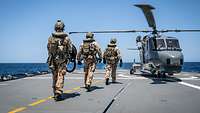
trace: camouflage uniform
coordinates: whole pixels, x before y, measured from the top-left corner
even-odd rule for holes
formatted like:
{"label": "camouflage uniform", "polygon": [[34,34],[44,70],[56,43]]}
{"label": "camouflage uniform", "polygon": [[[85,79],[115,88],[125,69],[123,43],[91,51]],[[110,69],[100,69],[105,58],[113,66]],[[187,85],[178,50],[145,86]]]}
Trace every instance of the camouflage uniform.
{"label": "camouflage uniform", "polygon": [[67,34],[63,32],[64,30],[64,23],[60,21],[59,19],[55,25],[55,33],[51,33],[53,34],[49,37],[48,42],[47,48],[48,50],[48,56],[49,54],[48,60],[49,68],[52,70],[53,76],[52,75],[53,81],[53,86],[52,84],[53,91],[55,98],[55,100],[61,98],[61,94],[63,93],[64,80],[64,76],[66,73],[66,64],[68,61],[69,55],[72,51],[72,44]]}
{"label": "camouflage uniform", "polygon": [[[85,87],[89,90],[90,87],[92,82],[93,76],[93,74],[96,68],[96,64],[99,59],[99,62],[101,62],[102,57],[102,53],[100,47],[97,42],[93,39],[93,34],[89,32],[89,33],[86,34],[86,38],[80,46],[80,49],[77,55],[77,59],[79,64],[81,64],[81,61],[83,58],[84,62],[84,73],[85,71],[84,81]],[[99,58],[98,60],[97,58],[97,53]]]}
{"label": "camouflage uniform", "polygon": [[105,75],[106,85],[108,85],[109,79],[110,74],[112,78],[112,82],[116,82],[116,71],[118,62],[120,61],[120,68],[122,65],[122,60],[120,54],[120,50],[119,50],[117,46],[116,48],[116,39],[111,39],[110,44],[108,44],[108,46],[105,51],[103,55],[103,59],[104,59],[103,61],[105,65],[106,63],[106,71]]}

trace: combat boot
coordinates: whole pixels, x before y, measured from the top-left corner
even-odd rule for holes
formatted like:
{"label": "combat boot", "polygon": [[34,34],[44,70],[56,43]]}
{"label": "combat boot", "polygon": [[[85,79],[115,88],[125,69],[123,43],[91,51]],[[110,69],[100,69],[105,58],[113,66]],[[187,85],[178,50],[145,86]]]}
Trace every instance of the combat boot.
{"label": "combat boot", "polygon": [[105,84],[108,85],[109,85],[109,78],[106,78],[106,80]]}
{"label": "combat boot", "polygon": [[90,85],[86,85],[87,92],[90,92],[92,90],[90,88],[92,87]]}
{"label": "combat boot", "polygon": [[116,83],[116,80],[112,80],[112,83]]}
{"label": "combat boot", "polygon": [[62,96],[62,94],[55,94],[54,100],[56,101],[60,101],[64,100]]}

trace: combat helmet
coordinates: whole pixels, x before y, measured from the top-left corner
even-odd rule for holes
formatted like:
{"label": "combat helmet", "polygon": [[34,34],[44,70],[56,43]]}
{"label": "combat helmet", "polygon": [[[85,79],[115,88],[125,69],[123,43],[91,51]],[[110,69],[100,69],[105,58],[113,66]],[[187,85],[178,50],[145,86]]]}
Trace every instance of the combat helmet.
{"label": "combat helmet", "polygon": [[55,25],[55,31],[64,31],[64,27],[65,27],[64,23],[59,19],[58,19]]}
{"label": "combat helmet", "polygon": [[116,38],[111,38],[110,43],[112,44],[116,44],[117,40]]}
{"label": "combat helmet", "polygon": [[116,38],[111,38],[110,43],[109,42],[108,46],[116,46],[117,40]]}
{"label": "combat helmet", "polygon": [[94,41],[94,34],[92,32],[88,32],[87,34],[86,32],[86,40],[90,41]]}

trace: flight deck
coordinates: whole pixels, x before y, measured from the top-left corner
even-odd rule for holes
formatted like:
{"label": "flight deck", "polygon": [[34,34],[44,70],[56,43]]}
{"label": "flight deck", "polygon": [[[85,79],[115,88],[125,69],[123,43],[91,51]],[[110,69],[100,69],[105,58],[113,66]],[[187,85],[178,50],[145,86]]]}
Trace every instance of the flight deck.
{"label": "flight deck", "polygon": [[105,85],[104,74],[105,70],[96,70],[92,85],[90,93],[84,88],[83,79],[84,72],[81,70],[65,75],[64,95],[63,93],[64,101],[55,102],[53,98],[52,87],[52,81],[51,74],[47,74],[24,78],[10,81],[0,82],[0,112],[3,113],[199,113],[200,109],[200,73],[193,73],[183,72],[170,77],[163,78],[159,78],[148,76],[134,75],[130,75],[128,70],[117,70],[117,83],[111,83],[111,79],[109,85]]}

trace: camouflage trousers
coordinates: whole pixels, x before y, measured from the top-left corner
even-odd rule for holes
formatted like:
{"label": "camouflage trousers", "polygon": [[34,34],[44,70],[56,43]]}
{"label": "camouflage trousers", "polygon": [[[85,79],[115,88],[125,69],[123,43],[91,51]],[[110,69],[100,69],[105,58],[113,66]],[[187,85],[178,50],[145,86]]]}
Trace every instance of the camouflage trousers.
{"label": "camouflage trousers", "polygon": [[106,69],[105,78],[106,79],[110,77],[111,75],[112,79],[112,82],[116,82],[116,73],[117,65],[115,64],[107,64],[105,68]]}
{"label": "camouflage trousers", "polygon": [[88,63],[86,61],[84,68],[85,75],[84,78],[84,84],[87,85],[91,85],[92,83],[93,78],[93,74],[96,68],[96,63],[92,62]]}
{"label": "camouflage trousers", "polygon": [[66,73],[66,66],[67,65],[63,64],[59,66],[58,66],[52,71],[53,75],[52,77],[53,79],[53,85],[52,83],[53,93],[56,94],[62,94],[63,93],[64,81],[64,77]]}

